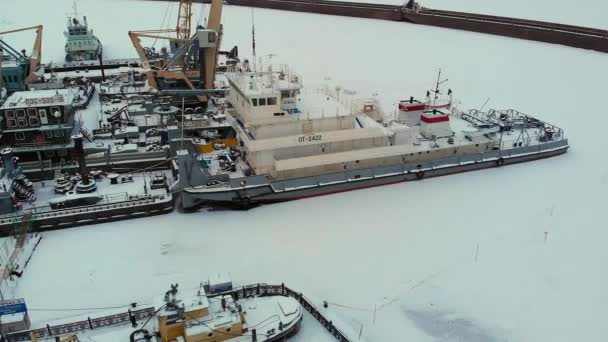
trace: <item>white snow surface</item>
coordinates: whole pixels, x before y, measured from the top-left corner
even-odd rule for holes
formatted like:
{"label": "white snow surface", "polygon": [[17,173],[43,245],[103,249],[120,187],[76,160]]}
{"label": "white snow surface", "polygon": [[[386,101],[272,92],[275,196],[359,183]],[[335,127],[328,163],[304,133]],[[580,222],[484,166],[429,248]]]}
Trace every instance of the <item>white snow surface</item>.
{"label": "white snow surface", "polygon": [[[283,282],[305,294],[332,302],[331,311],[348,331],[363,331],[362,339],[373,341],[592,341],[605,339],[604,309],[608,304],[608,277],[601,267],[608,256],[604,215],[608,185],[605,132],[608,122],[603,102],[608,61],[606,54],[560,46],[403,23],[255,9],[257,55],[276,54],[272,62],[289,62],[308,85],[327,76],[364,96],[378,91],[386,110],[409,95],[423,96],[441,66],[463,107],[479,107],[490,97],[489,107],[513,107],[565,128],[573,149],[565,156],[518,165],[268,206],[246,211],[216,211],[171,215],[76,228],[48,233],[25,271],[18,290],[31,309],[100,307],[119,305],[156,296],[174,282],[194,286],[209,275],[229,270],[235,283]],[[79,6],[104,45],[108,58],[134,57],[126,31],[159,28],[167,3],[109,0],[105,1],[81,0]],[[435,0],[423,3],[429,6],[528,17],[606,28],[606,2],[586,0],[575,3],[544,0],[499,2]],[[63,59],[64,12],[70,12],[71,0],[2,1],[0,16],[0,30],[45,23],[43,60]],[[224,11],[225,47],[239,45],[242,56],[250,55],[251,9],[226,6]],[[31,310],[31,320],[39,322],[64,316],[71,312]],[[325,332],[305,328],[297,341],[329,341]],[[308,318],[303,327],[319,326]],[[16,46],[30,48],[32,39]]]}

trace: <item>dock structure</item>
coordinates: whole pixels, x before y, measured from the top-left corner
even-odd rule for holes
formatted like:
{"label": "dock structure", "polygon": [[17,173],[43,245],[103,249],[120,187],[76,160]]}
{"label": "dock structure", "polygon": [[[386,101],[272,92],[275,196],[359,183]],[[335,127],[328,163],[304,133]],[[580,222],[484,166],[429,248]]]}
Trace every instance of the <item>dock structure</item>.
{"label": "dock structure", "polygon": [[[404,5],[394,5],[321,0],[230,0],[227,4],[235,6],[242,6],[312,13],[405,22],[502,36],[568,46],[598,51],[608,53],[608,30],[525,19],[433,9],[424,7],[413,1],[408,2]],[[197,0],[197,2],[207,3],[211,0]],[[149,0],[153,1],[179,1],[177,0]]]}

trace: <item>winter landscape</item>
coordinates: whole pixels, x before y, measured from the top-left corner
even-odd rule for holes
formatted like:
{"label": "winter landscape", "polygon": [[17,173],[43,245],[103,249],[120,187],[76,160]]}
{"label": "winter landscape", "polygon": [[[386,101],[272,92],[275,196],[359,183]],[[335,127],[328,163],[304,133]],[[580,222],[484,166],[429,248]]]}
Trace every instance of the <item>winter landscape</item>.
{"label": "winter landscape", "polygon": [[[357,341],[596,341],[604,338],[603,308],[608,304],[608,278],[601,268],[608,257],[604,214],[608,181],[605,132],[608,119],[603,101],[608,75],[608,55],[599,52],[462,31],[376,20],[254,9],[257,56],[273,54],[273,62],[289,64],[300,73],[306,86],[329,81],[367,96],[375,93],[387,111],[411,95],[421,98],[433,86],[440,67],[463,108],[513,108],[564,128],[572,149],[566,154],[528,163],[263,206],[244,211],[214,210],[171,214],[46,232],[14,290],[15,298],[25,298],[33,325],[135,303],[149,303],[174,283],[193,288],[213,274],[229,273],[236,284],[264,283],[287,284],[321,306],[327,300],[327,313],[339,328]],[[158,29],[172,3],[128,0],[79,0],[78,6],[103,44],[107,58],[138,57],[126,33],[131,30]],[[574,4],[544,0],[500,2],[427,0],[422,5],[436,8],[520,17],[608,29],[608,5],[603,1],[587,0]],[[1,1],[0,6],[0,31],[44,23],[42,62],[63,61],[65,19],[73,4],[68,0]],[[241,56],[251,56],[251,8],[227,6],[223,7],[224,46],[239,46]],[[294,341],[333,341],[332,336],[307,314]],[[29,50],[31,35],[20,33],[5,40],[18,46],[21,38]],[[195,4],[193,22],[206,17],[209,5]],[[118,341],[110,335],[86,335],[84,341]]]}

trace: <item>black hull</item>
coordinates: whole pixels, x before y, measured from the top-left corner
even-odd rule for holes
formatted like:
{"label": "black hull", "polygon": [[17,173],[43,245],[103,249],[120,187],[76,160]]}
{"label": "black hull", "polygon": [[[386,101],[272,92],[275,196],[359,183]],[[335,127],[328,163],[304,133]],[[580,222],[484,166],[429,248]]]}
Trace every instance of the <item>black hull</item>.
{"label": "black hull", "polygon": [[[42,217],[37,218],[36,215],[30,220],[31,226],[30,231],[34,232],[38,232],[63,229],[78,226],[118,221],[143,217],[160,215],[172,212],[174,208],[174,201],[172,197],[170,200],[138,205],[129,205],[129,202],[121,202],[117,204],[92,206],[101,208],[98,210],[84,210],[84,208],[77,208],[65,210],[71,212],[69,214],[59,215],[46,214]],[[10,236],[13,232],[15,228],[20,226],[20,222],[15,223],[9,219],[0,219],[0,236]],[[100,207],[106,207],[104,210]]]}
{"label": "black hull", "polygon": [[335,184],[321,185],[299,189],[295,189],[278,192],[273,190],[271,186],[263,187],[245,191],[227,190],[227,195],[230,191],[229,200],[210,200],[199,193],[183,191],[182,196],[190,196],[188,203],[197,202],[193,207],[184,207],[184,211],[193,211],[205,207],[218,207],[232,209],[249,209],[264,204],[270,204],[321,196],[374,187],[443,176],[460,173],[510,165],[557,156],[566,153],[569,147],[567,145],[558,149],[531,154],[478,162],[468,164],[432,169],[426,169],[422,171],[397,174],[392,176],[373,178]]}

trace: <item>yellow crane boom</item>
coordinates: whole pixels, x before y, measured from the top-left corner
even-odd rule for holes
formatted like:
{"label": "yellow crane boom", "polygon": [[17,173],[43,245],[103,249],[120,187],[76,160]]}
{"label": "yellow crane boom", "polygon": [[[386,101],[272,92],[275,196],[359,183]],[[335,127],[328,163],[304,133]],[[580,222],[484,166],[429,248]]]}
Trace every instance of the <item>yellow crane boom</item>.
{"label": "yellow crane boom", "polygon": [[41,63],[42,55],[42,39],[43,25],[38,25],[24,28],[0,32],[0,35],[8,34],[25,31],[32,30],[36,30],[36,36],[33,47],[31,52],[30,61],[29,74],[26,76],[25,81],[27,84],[32,83],[36,81],[40,78],[36,73],[40,67]]}

